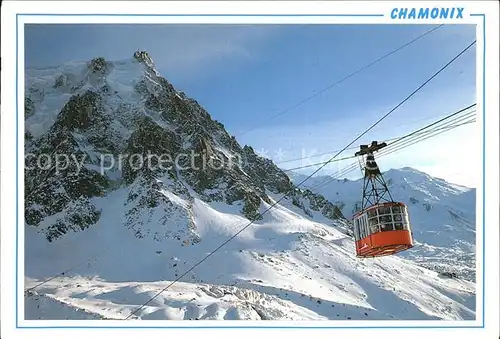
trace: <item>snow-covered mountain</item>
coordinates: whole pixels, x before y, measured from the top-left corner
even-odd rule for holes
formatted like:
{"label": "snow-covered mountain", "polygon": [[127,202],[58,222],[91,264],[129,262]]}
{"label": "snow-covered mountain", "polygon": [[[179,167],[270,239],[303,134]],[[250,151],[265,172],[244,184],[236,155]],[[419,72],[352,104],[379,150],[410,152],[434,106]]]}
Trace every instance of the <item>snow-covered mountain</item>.
{"label": "snow-covered mountain", "polygon": [[[442,179],[433,177],[415,169],[406,167],[399,169],[391,169],[383,174],[387,182],[392,196],[395,201],[400,201],[408,205],[410,218],[416,246],[409,251],[401,252],[398,256],[413,260],[426,267],[447,274],[455,274],[468,280],[475,281],[476,206],[476,189],[450,183]],[[345,217],[350,219],[361,204],[362,184],[362,179],[354,181],[344,179],[336,180],[328,176],[316,176],[305,182],[302,187],[308,187],[321,194],[340,207]],[[298,182],[304,180],[305,176],[297,173],[289,174],[293,181]]]}
{"label": "snow-covered mountain", "polygon": [[[26,289],[25,316],[29,319],[135,319],[249,319],[280,320],[315,319],[319,320],[410,319],[475,319],[475,285],[461,279],[450,279],[398,257],[363,260],[355,258],[353,240],[341,231],[348,224],[339,207],[321,195],[295,187],[290,178],[269,160],[257,156],[250,146],[242,146],[194,100],[179,92],[158,73],[151,58],[144,52],[137,52],[128,60],[112,62],[99,58],[86,62],[77,62],[46,69],[30,69],[26,71],[25,268]],[[134,314],[130,314],[176,279],[180,280]],[[288,197],[271,208],[286,193]]]}

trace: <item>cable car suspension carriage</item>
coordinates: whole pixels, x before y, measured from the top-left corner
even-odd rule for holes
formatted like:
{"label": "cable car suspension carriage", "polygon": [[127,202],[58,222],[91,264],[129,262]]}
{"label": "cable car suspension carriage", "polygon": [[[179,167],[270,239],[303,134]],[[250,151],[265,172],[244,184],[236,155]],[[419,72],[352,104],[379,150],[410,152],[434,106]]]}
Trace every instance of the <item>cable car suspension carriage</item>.
{"label": "cable car suspension carriage", "polygon": [[377,257],[395,254],[413,247],[413,242],[411,228],[408,215],[408,209],[406,205],[400,202],[395,202],[390,193],[389,189],[375,160],[374,153],[387,146],[385,142],[380,144],[374,140],[371,145],[361,145],[359,151],[354,154],[360,158],[360,165],[364,178],[361,205],[361,210],[353,216],[353,222],[356,252],[357,257]]}

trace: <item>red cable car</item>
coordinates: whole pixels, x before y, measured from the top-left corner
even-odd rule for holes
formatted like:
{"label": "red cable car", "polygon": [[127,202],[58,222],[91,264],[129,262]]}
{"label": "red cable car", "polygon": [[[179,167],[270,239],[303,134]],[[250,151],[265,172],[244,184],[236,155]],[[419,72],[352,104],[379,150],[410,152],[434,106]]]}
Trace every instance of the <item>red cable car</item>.
{"label": "red cable car", "polygon": [[400,202],[394,202],[384,179],[376,162],[373,153],[386,146],[386,143],[379,144],[374,140],[371,145],[361,145],[360,150],[354,154],[361,157],[360,161],[360,165],[364,173],[363,195],[361,211],[353,216],[354,233],[357,257],[377,257],[391,255],[409,249],[413,247],[413,242],[411,229],[409,221],[407,206]]}

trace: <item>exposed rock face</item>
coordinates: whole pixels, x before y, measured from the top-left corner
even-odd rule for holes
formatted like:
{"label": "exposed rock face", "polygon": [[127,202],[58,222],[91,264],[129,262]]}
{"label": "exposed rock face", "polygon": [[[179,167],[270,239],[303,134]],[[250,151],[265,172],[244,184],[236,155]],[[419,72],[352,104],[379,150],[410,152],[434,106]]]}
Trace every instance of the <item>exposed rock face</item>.
{"label": "exposed rock face", "polygon": [[[261,201],[272,203],[268,193],[287,195],[295,205],[309,215],[314,210],[333,220],[343,217],[339,208],[319,195],[296,188],[285,173],[271,161],[257,156],[250,146],[241,147],[233,136],[229,135],[222,124],[216,121],[194,100],[179,92],[156,71],[153,61],[146,52],[137,51],[129,62],[111,62],[99,57],[86,64],[82,71],[55,71],[50,84],[27,80],[26,119],[33,117],[43,106],[44,100],[68,97],[51,127],[42,134],[36,136],[27,128],[26,135],[25,206],[26,224],[41,228],[51,242],[66,233],[91,227],[100,219],[100,212],[93,202],[96,197],[106,197],[113,189],[124,188],[129,191],[126,203],[128,211],[123,217],[125,227],[131,228],[138,237],[151,236],[160,241],[164,237],[171,237],[194,245],[200,240],[192,217],[191,206],[180,205],[163,193],[167,191],[191,201],[195,196],[206,202],[213,201],[239,205],[242,213],[250,220],[259,220]],[[161,223],[175,216],[178,220],[178,230],[165,229],[163,234],[147,231],[153,216],[162,215],[153,222]]]}

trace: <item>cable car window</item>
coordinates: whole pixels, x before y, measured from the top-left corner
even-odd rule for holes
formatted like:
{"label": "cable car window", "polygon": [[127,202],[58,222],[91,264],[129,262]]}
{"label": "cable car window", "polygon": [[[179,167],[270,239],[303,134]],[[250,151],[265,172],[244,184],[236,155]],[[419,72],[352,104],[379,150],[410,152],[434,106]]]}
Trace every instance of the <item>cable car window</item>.
{"label": "cable car window", "polygon": [[372,209],[368,211],[368,216],[371,217],[375,217],[377,215],[377,211],[376,209]]}
{"label": "cable car window", "polygon": [[380,229],[378,225],[378,218],[371,218],[370,220],[369,218],[369,223],[371,234],[376,233],[380,231]]}
{"label": "cable car window", "polygon": [[402,222],[397,222],[393,225],[395,225],[395,229],[398,230],[403,230],[404,228],[404,226]]}
{"label": "cable car window", "polygon": [[366,219],[363,218],[361,221],[362,221],[362,226],[364,233],[364,237],[368,236],[369,235],[369,231],[367,226],[369,226],[366,223]]}
{"label": "cable car window", "polygon": [[401,214],[394,214],[394,221],[401,222],[402,222],[403,219]]}
{"label": "cable car window", "polygon": [[379,215],[388,214],[392,213],[391,212],[390,207],[379,207]]}
{"label": "cable car window", "polygon": [[393,206],[392,208],[392,212],[395,213],[401,213],[401,207],[399,206]]}
{"label": "cable car window", "polygon": [[392,223],[392,216],[390,215],[379,216],[379,222],[381,227],[381,231],[389,231],[394,229]]}
{"label": "cable car window", "polygon": [[370,231],[368,226],[367,221],[365,218],[363,221],[363,224],[366,236],[370,235]]}
{"label": "cable car window", "polygon": [[384,223],[382,224],[381,225],[381,231],[390,231],[394,230],[393,225],[392,223]]}
{"label": "cable car window", "polygon": [[362,238],[362,232],[360,226],[360,221],[358,218],[356,221],[356,226],[355,224],[356,230],[356,232],[358,240]]}
{"label": "cable car window", "polygon": [[394,221],[392,220],[392,216],[390,215],[384,215],[379,217],[380,221],[380,223],[386,223]]}

